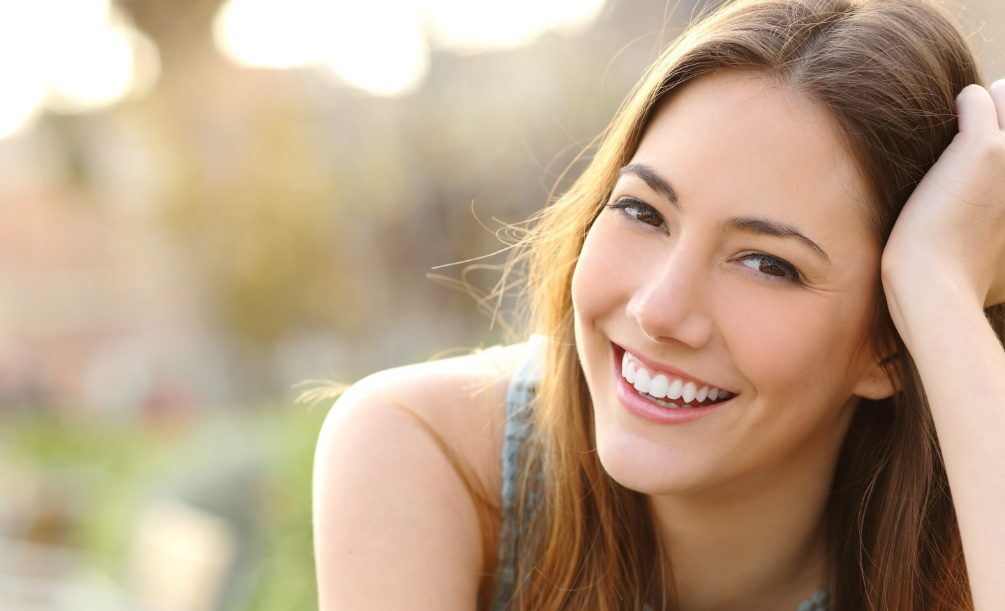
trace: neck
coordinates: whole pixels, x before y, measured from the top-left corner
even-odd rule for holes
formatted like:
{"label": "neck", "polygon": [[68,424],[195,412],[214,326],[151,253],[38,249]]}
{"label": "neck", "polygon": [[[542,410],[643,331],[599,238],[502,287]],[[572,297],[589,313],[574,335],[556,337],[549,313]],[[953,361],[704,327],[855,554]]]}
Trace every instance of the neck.
{"label": "neck", "polygon": [[676,608],[685,611],[711,611],[723,609],[767,610],[796,609],[800,602],[829,583],[824,518],[839,447],[822,449],[816,459],[778,466],[763,474],[748,474],[741,481],[696,495],[650,496],[650,501],[656,526],[669,567],[669,582]]}

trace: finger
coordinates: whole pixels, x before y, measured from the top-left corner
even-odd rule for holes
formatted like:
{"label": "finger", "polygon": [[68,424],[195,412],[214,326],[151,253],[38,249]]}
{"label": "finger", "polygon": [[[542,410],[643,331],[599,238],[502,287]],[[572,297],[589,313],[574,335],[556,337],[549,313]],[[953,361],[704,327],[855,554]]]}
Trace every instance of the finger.
{"label": "finger", "polygon": [[989,91],[991,97],[996,107],[999,130],[1005,130],[1005,79],[1000,79],[991,84]]}
{"label": "finger", "polygon": [[992,130],[997,131],[999,127],[999,121],[994,101],[988,91],[979,85],[972,84],[965,87],[956,98],[959,132],[963,134],[971,133],[978,134]]}

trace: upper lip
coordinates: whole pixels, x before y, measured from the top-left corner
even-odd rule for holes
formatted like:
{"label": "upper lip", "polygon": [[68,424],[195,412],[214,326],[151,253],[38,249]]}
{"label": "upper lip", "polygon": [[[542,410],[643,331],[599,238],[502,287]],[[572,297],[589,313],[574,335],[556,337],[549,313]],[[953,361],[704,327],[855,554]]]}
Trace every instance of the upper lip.
{"label": "upper lip", "polygon": [[652,371],[666,373],[687,380],[693,381],[699,389],[704,386],[714,387],[736,394],[736,392],[720,385],[708,382],[681,370],[676,368],[652,359],[633,349],[624,347],[617,344],[612,344],[618,349],[622,351],[626,351],[636,360],[640,362]]}

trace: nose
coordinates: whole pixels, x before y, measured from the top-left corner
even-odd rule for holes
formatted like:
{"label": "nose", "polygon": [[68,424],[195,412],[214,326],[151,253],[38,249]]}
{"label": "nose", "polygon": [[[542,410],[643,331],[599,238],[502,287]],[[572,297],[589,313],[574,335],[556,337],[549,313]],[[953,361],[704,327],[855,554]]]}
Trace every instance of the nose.
{"label": "nose", "polygon": [[639,281],[627,302],[627,313],[651,340],[659,343],[678,342],[695,349],[705,346],[711,340],[714,325],[709,300],[709,278],[705,259],[681,242],[677,244],[668,258],[645,267],[646,271],[639,276]]}

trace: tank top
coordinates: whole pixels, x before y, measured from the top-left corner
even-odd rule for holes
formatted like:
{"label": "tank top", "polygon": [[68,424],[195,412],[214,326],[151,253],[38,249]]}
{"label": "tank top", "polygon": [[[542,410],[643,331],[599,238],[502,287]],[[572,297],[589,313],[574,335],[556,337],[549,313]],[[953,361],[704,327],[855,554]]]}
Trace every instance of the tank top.
{"label": "tank top", "polygon": [[[517,578],[515,565],[521,531],[520,525],[529,523],[528,516],[519,516],[516,511],[517,485],[519,474],[524,462],[527,441],[532,431],[532,423],[529,413],[540,376],[541,342],[532,340],[528,345],[528,355],[518,369],[509,383],[506,397],[504,435],[501,456],[502,469],[501,512],[501,525],[497,560],[498,572],[497,586],[491,611],[507,611],[515,590]],[[819,590],[800,604],[796,611],[828,611],[826,590]],[[641,611],[654,611],[648,605]],[[530,506],[534,506],[532,495]]]}

